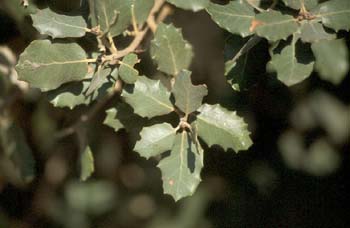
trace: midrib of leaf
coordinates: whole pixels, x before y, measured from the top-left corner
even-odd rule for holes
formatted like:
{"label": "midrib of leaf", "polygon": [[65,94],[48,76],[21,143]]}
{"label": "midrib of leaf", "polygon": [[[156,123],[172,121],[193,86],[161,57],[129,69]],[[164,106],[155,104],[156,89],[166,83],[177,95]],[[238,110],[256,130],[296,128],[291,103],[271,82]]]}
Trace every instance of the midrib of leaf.
{"label": "midrib of leaf", "polygon": [[295,55],[295,47],[297,39],[295,35],[293,35],[292,44],[292,70],[289,75],[288,77],[289,81],[292,77],[293,75],[293,73],[295,69],[296,64],[295,64],[297,61]]}
{"label": "midrib of leaf", "polygon": [[246,18],[252,18],[250,19],[254,18],[254,16],[242,15],[235,14],[226,12],[219,11],[215,9],[214,11],[214,9],[210,9],[210,11],[216,13],[227,16],[239,17]]}
{"label": "midrib of leaf", "polygon": [[294,21],[296,21],[294,18],[293,19],[283,20],[278,22],[270,23],[265,23],[265,22],[260,26],[267,26],[265,27],[271,26],[278,25]]}
{"label": "midrib of leaf", "polygon": [[94,59],[84,59],[82,60],[67,61],[61,62],[54,61],[50,63],[40,63],[32,62],[28,60],[25,61],[25,63],[27,63],[35,67],[47,66],[56,65],[74,64],[79,63],[84,63],[88,62],[86,63],[97,61]]}
{"label": "midrib of leaf", "polygon": [[172,111],[174,110],[174,108],[170,106],[169,106],[166,104],[162,102],[157,99],[156,100],[153,96],[149,96],[147,93],[144,95],[148,97],[157,103],[167,108]]}
{"label": "midrib of leaf", "polygon": [[123,65],[127,67],[136,73],[138,73],[138,71],[137,70],[132,67],[134,66],[131,66],[131,65],[121,61],[119,62],[122,66]]}
{"label": "midrib of leaf", "polygon": [[107,29],[111,28],[110,27],[109,21],[108,18],[105,4],[103,4],[103,13],[105,18]]}
{"label": "midrib of leaf", "polygon": [[175,76],[178,72],[176,65],[176,61],[175,57],[174,52],[171,46],[168,38],[166,36],[165,38],[167,42],[167,45],[169,49],[173,65],[173,67],[175,74]]}
{"label": "midrib of leaf", "polygon": [[[64,25],[65,26],[75,28],[82,29],[86,31],[88,30],[88,29],[84,27],[76,26],[64,23],[57,21],[55,17],[53,17],[53,21],[60,25]],[[49,22],[47,23],[45,24],[47,24],[51,23]]]}
{"label": "midrib of leaf", "polygon": [[197,116],[198,119],[200,119],[205,122],[209,125],[214,125],[216,127],[221,129],[226,132],[230,135],[231,135],[231,132],[226,128],[224,128],[216,124],[217,123],[212,123],[212,122],[205,118],[202,117],[204,116]]}
{"label": "midrib of leaf", "polygon": [[[180,180],[186,187],[186,183],[184,183],[182,179],[180,179],[182,175],[183,169],[183,160],[184,140],[184,136],[186,136],[186,135],[183,131],[181,137],[181,141],[180,158],[180,168],[178,178],[179,182]],[[179,186],[180,186],[178,183],[176,191],[177,195],[179,194]]]}

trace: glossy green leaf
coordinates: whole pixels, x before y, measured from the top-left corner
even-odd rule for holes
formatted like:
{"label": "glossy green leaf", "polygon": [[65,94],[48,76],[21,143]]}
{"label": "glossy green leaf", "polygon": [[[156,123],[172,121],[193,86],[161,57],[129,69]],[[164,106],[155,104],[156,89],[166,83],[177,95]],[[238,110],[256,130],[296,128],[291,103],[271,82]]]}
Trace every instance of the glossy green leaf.
{"label": "glossy green leaf", "polygon": [[255,15],[254,9],[245,3],[238,1],[231,1],[226,5],[221,5],[212,3],[208,6],[206,10],[211,16],[214,21],[221,27],[234,34],[238,34],[245,37],[251,34],[250,27]]}
{"label": "glossy green leaf", "polygon": [[33,25],[41,34],[50,36],[53,38],[78,37],[84,36],[87,30],[87,24],[82,16],[69,16],[55,13],[48,8],[37,11],[37,13],[30,15],[33,21]]}
{"label": "glossy green leaf", "polygon": [[178,7],[187,10],[191,10],[195,12],[196,12],[205,8],[209,5],[210,1],[211,0],[190,0],[192,1],[186,0],[166,0],[170,3],[173,4]]}
{"label": "glossy green leaf", "polygon": [[80,175],[80,180],[85,181],[93,174],[95,168],[94,167],[94,158],[90,147],[88,146],[87,146],[80,156],[80,164],[81,168]]}
{"label": "glossy green leaf", "polygon": [[322,79],[332,82],[334,84],[339,84],[349,72],[349,49],[344,39],[337,39],[339,40],[322,41],[315,43],[313,43],[311,47],[313,52],[316,59],[315,69],[319,74]]}
{"label": "glossy green leaf", "polygon": [[134,85],[124,88],[122,95],[127,103],[131,105],[134,109],[135,113],[143,117],[153,118],[151,117],[167,114],[174,110],[172,103],[170,101],[170,93],[159,81],[149,79],[145,76],[141,76]]}
{"label": "glossy green leaf", "polygon": [[136,144],[133,150],[137,152],[143,157],[148,158],[159,155],[164,152],[171,150],[174,143],[176,133],[176,129],[171,126],[170,124],[166,123],[158,124],[148,127],[144,127],[140,133],[141,138]]}
{"label": "glossy green leaf", "polygon": [[119,62],[120,64],[119,71],[119,75],[122,80],[126,83],[128,84],[132,84],[135,83],[139,75],[138,69],[137,71],[133,66],[139,62],[139,60],[136,54],[131,53],[123,58],[123,60]]}
{"label": "glossy green leaf", "polygon": [[304,4],[304,6],[305,8],[309,10],[315,8],[317,5],[318,4],[318,0],[282,0],[285,4],[285,5],[289,7],[297,10],[301,9]]}
{"label": "glossy green leaf", "polygon": [[252,23],[252,26],[250,27],[251,31],[255,31],[257,35],[258,35],[267,39],[270,41],[275,41],[285,39],[298,30],[298,25],[296,19],[289,15],[284,15],[277,11],[271,10],[256,15],[256,16]]}
{"label": "glossy green leaf", "polygon": [[168,25],[161,23],[158,27],[151,45],[151,52],[152,58],[157,62],[159,70],[164,72],[170,75],[176,75],[183,69],[187,69],[191,63],[193,56],[192,46],[185,40],[183,39],[182,34],[180,29],[176,29],[172,24]]}
{"label": "glossy green leaf", "polygon": [[161,160],[158,165],[160,169],[162,174],[163,186],[164,193],[169,194],[177,201],[182,198],[188,196],[192,195],[195,191],[201,180],[200,173],[203,166],[203,150],[198,151],[196,146],[191,139],[187,132],[183,131],[183,132],[176,135],[174,143],[171,151],[169,156]]}
{"label": "glossy green leaf", "polygon": [[82,80],[88,72],[88,66],[85,52],[78,44],[72,43],[52,43],[48,40],[38,40],[31,43],[20,56],[16,69],[18,73],[19,79],[28,82],[31,86],[36,87],[44,91],[52,90],[57,88],[63,84],[69,82]]}
{"label": "glossy green leaf", "polygon": [[305,42],[311,43],[320,41],[321,40],[331,40],[336,38],[336,35],[334,34],[327,33],[321,23],[310,21],[303,21],[305,22],[301,22],[300,36],[302,41]]}
{"label": "glossy green leaf", "polygon": [[175,98],[175,105],[182,111],[186,114],[190,114],[196,110],[201,106],[203,99],[208,93],[207,86],[203,85],[194,86],[191,81],[191,72],[186,70],[182,70],[175,79],[175,82],[173,87],[172,92]]}
{"label": "glossy green leaf", "polygon": [[36,173],[35,166],[35,161],[33,157],[32,152],[30,148],[27,143],[23,130],[21,128],[11,121],[2,119],[0,123],[0,141],[1,149],[3,149],[3,154],[11,160],[18,171],[23,181],[27,183],[32,181],[35,177]]}
{"label": "glossy green leaf", "polygon": [[247,129],[247,125],[242,118],[237,115],[236,112],[231,112],[224,108],[219,105],[211,105],[205,104],[198,110],[200,113],[197,117],[197,121],[198,135],[210,146],[215,145],[213,144],[219,145],[226,150],[230,148],[234,149],[237,152],[241,150],[246,150],[251,146],[252,142],[249,135],[250,134]]}
{"label": "glossy green leaf", "polygon": [[269,63],[277,73],[277,78],[281,81],[288,86],[294,85],[300,82],[309,77],[313,70],[314,62],[305,63],[301,63],[297,58],[297,46],[296,48],[297,37],[294,37],[292,42],[288,45],[283,48],[281,52],[276,54],[272,55],[271,60]]}
{"label": "glossy green leaf", "polygon": [[350,1],[348,0],[330,0],[332,1],[327,1],[321,4],[317,9],[312,12],[317,17],[321,18],[324,25],[337,31],[340,30],[350,30]]}

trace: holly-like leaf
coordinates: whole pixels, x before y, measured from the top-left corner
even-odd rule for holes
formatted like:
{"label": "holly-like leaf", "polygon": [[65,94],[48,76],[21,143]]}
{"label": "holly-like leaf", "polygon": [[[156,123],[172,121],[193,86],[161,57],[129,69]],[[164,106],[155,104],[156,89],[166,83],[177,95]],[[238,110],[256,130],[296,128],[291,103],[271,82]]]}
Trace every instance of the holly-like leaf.
{"label": "holly-like leaf", "polygon": [[177,201],[182,198],[193,194],[201,180],[200,173],[203,166],[203,150],[197,150],[196,146],[191,139],[189,134],[185,130],[183,132],[176,135],[175,139],[170,155],[159,162],[158,167],[160,168],[162,175],[164,193],[169,194]]}
{"label": "holly-like leaf", "polygon": [[318,2],[318,0],[282,0],[285,4],[287,6],[294,9],[298,10],[300,9],[304,6],[305,8],[309,10],[315,8],[317,6]]}
{"label": "holly-like leaf", "polygon": [[178,7],[187,10],[191,10],[195,12],[199,11],[205,8],[209,5],[210,1],[211,0],[190,0],[192,1],[186,0],[167,0],[169,3],[173,4]]}
{"label": "holly-like leaf", "polygon": [[247,129],[247,125],[242,118],[237,115],[236,112],[231,112],[224,108],[219,105],[211,105],[205,104],[198,110],[200,113],[197,117],[196,121],[198,132],[199,137],[201,138],[210,146],[215,145],[213,144],[220,145],[225,151],[229,148],[233,149],[237,152],[241,150],[246,150],[251,146],[252,142],[249,135],[250,134]]}
{"label": "holly-like leaf", "polygon": [[141,138],[136,144],[133,150],[137,152],[143,157],[148,158],[159,155],[164,152],[171,150],[174,143],[176,133],[176,129],[171,126],[170,124],[166,123],[158,124],[148,127],[144,127],[140,133]]}
{"label": "holly-like leaf", "polygon": [[132,84],[135,83],[139,75],[138,69],[137,71],[133,66],[139,62],[139,60],[136,54],[131,53],[123,58],[123,60],[119,62],[120,64],[119,71],[119,75],[122,80],[126,83],[128,84]]}
{"label": "holly-like leaf", "polygon": [[277,41],[283,39],[285,39],[298,30],[298,25],[296,21],[293,17],[288,15],[284,15],[277,11],[271,10],[256,15],[255,19],[253,20],[251,25],[250,30],[256,32],[256,34],[269,40],[270,41]]}
{"label": "holly-like leaf", "polygon": [[208,6],[206,10],[211,16],[214,21],[221,27],[225,29],[231,33],[241,35],[243,38],[251,34],[250,27],[253,20],[255,16],[254,9],[242,1],[231,1],[226,5],[221,5],[212,3]]}
{"label": "holly-like leaf", "polygon": [[80,175],[80,180],[85,181],[93,174],[95,168],[94,167],[94,158],[90,147],[88,146],[87,146],[80,156],[80,164],[81,168]]}
{"label": "holly-like leaf", "polygon": [[33,21],[33,25],[41,34],[50,36],[53,38],[78,37],[84,36],[87,30],[87,24],[82,16],[69,16],[55,13],[48,8],[37,11],[37,13],[30,15]]}
{"label": "holly-like leaf", "polygon": [[350,1],[348,0],[330,0],[332,1],[327,1],[321,4],[318,8],[311,12],[317,17],[321,18],[324,25],[337,31],[340,30],[350,30]]}
{"label": "holly-like leaf", "polygon": [[313,43],[311,47],[313,52],[316,59],[315,69],[319,74],[322,79],[329,81],[337,85],[342,81],[349,71],[349,49],[346,44],[346,43],[342,38],[337,40],[332,40],[328,41],[326,40],[315,43]]}
{"label": "holly-like leaf", "polygon": [[273,54],[269,63],[272,67],[277,73],[277,78],[281,81],[288,86],[294,85],[300,82],[309,77],[313,70],[314,62],[304,63],[299,62],[297,58],[297,50],[296,43],[298,38],[294,35],[292,42],[288,45],[283,48],[281,52],[277,54]]}
{"label": "holly-like leaf", "polygon": [[0,143],[3,150],[4,155],[12,161],[15,167],[19,172],[19,174],[23,180],[23,181],[27,183],[32,181],[36,175],[35,166],[35,161],[33,157],[32,152],[30,148],[27,143],[23,130],[10,120],[5,120],[0,121]]}
{"label": "holly-like leaf", "polygon": [[170,75],[176,75],[183,69],[187,69],[191,63],[193,56],[192,46],[185,40],[183,39],[182,34],[180,29],[176,29],[172,24],[168,25],[161,23],[158,27],[151,45],[151,52],[152,58],[156,61],[158,65],[158,69]]}
{"label": "holly-like leaf", "polygon": [[170,93],[159,81],[149,79],[145,76],[141,76],[136,82],[133,86],[128,86],[123,89],[122,95],[127,103],[131,105],[134,109],[135,113],[143,117],[153,118],[151,117],[167,114],[173,111],[174,108],[170,100]]}
{"label": "holly-like leaf", "polygon": [[175,105],[182,111],[183,111],[186,115],[191,113],[198,109],[201,106],[203,98],[204,97],[208,94],[207,86],[203,85],[194,86],[191,81],[191,72],[186,70],[182,70],[177,76],[173,87],[172,92],[175,98]]}
{"label": "holly-like leaf", "polygon": [[303,21],[301,25],[300,34],[301,39],[303,42],[314,43],[312,42],[317,42],[321,40],[332,40],[336,38],[336,35],[334,34],[327,33],[324,28],[320,23],[312,21]]}
{"label": "holly-like leaf", "polygon": [[82,80],[88,72],[88,66],[85,52],[78,44],[72,43],[52,43],[48,40],[38,40],[32,42],[21,55],[18,63],[16,67],[20,80],[28,82],[31,86],[36,87],[44,91],[52,90],[57,88],[63,84],[69,82]]}

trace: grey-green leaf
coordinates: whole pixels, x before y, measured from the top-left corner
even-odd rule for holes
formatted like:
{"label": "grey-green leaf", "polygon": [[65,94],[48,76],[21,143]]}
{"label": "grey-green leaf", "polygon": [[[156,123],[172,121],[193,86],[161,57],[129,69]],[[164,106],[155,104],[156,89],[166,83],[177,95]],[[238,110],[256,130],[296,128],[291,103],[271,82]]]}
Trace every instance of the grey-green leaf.
{"label": "grey-green leaf", "polygon": [[288,86],[294,85],[300,82],[309,77],[313,70],[314,62],[304,63],[300,63],[297,58],[296,47],[296,42],[297,38],[294,37],[292,42],[288,45],[283,48],[281,52],[276,54],[272,55],[270,63],[272,67],[277,73],[277,78],[281,81]]}
{"label": "grey-green leaf", "polygon": [[247,129],[247,125],[242,118],[237,115],[236,112],[232,112],[224,108],[219,105],[211,105],[205,104],[198,110],[200,113],[197,117],[197,121],[196,121],[198,132],[199,137],[201,138],[210,146],[215,145],[213,144],[219,145],[226,150],[230,148],[234,149],[237,152],[241,150],[245,150],[249,148],[252,144],[252,140],[250,138],[250,134]]}
{"label": "grey-green leaf", "polygon": [[334,84],[338,84],[345,78],[349,71],[349,49],[344,39],[339,39],[337,40],[332,40],[328,41],[326,40],[315,43],[313,43],[311,47],[313,52],[316,59],[315,69],[319,74],[322,79],[329,81]]}
{"label": "grey-green leaf", "polygon": [[31,86],[36,87],[44,91],[52,90],[57,88],[63,84],[69,82],[82,80],[88,72],[88,66],[85,52],[78,44],[72,43],[52,43],[48,40],[38,40],[32,42],[21,55],[18,63],[16,67],[20,80],[28,82]]}
{"label": "grey-green leaf", "polygon": [[94,158],[90,147],[88,145],[85,150],[81,153],[80,158],[80,164],[81,168],[80,175],[80,180],[85,181],[93,174],[95,168],[94,167]]}
{"label": "grey-green leaf", "polygon": [[182,70],[175,79],[175,82],[172,91],[173,95],[174,93],[175,101],[175,105],[182,111],[186,114],[189,114],[195,111],[201,106],[203,98],[208,94],[207,86],[203,85],[194,86],[191,81],[191,72],[186,70]]}
{"label": "grey-green leaf", "polygon": [[114,79],[110,78],[106,78],[101,87],[89,95],[86,94],[91,82],[91,79],[87,79],[80,82],[74,82],[68,83],[63,85],[57,89],[47,92],[47,96],[50,102],[56,107],[67,107],[71,109],[75,108],[76,106],[83,105],[89,105],[94,101],[101,98],[107,94],[113,87],[114,83]]}
{"label": "grey-green leaf", "polygon": [[170,93],[165,86],[163,86],[159,81],[149,79],[144,76],[140,76],[136,83],[132,86],[125,87],[122,93],[122,97],[124,97],[125,101],[133,107],[135,113],[143,117],[151,118],[157,116],[168,114],[174,110],[173,106],[170,100]]}
{"label": "grey-green leaf", "polygon": [[322,3],[316,10],[315,9],[312,13],[316,15],[317,17],[321,18],[324,25],[337,31],[340,30],[350,30],[350,1],[348,0],[333,0]]}
{"label": "grey-green leaf", "polygon": [[100,66],[95,73],[92,78],[88,89],[86,93],[87,96],[91,95],[94,91],[98,90],[106,81],[107,77],[111,74],[112,69],[108,67],[104,66]]}
{"label": "grey-green leaf", "polygon": [[118,109],[116,108],[111,108],[107,110],[106,113],[107,114],[105,119],[103,123],[108,126],[114,129],[117,133],[119,130],[124,128],[124,126],[118,118],[117,119]]}
{"label": "grey-green leaf", "polygon": [[271,10],[256,15],[255,19],[254,19],[250,28],[251,31],[255,31],[257,35],[258,35],[267,39],[270,41],[277,41],[283,39],[285,39],[298,30],[298,25],[295,18],[289,15],[284,15],[277,11]]}
{"label": "grey-green leaf", "polygon": [[50,36],[53,38],[78,37],[84,36],[87,30],[87,24],[82,16],[69,16],[55,13],[48,8],[37,11],[36,13],[31,15],[33,21],[33,25],[41,34]]}
{"label": "grey-green leaf", "polygon": [[133,0],[134,8],[134,12],[136,21],[138,25],[142,25],[147,19],[150,12],[154,4],[154,0]]}
{"label": "grey-green leaf", "polygon": [[178,7],[187,10],[191,10],[195,12],[199,11],[205,8],[209,5],[210,1],[210,0],[174,0],[167,0],[168,2],[173,4]]}
{"label": "grey-green leaf", "polygon": [[198,151],[196,145],[195,145],[186,131],[184,131],[176,135],[174,143],[171,152],[169,156],[161,160],[158,166],[160,169],[162,174],[163,186],[164,193],[169,194],[177,201],[182,198],[188,196],[192,195],[195,191],[201,180],[200,173],[203,166],[203,151],[201,150]]}
{"label": "grey-green leaf", "polygon": [[138,25],[142,25],[146,20],[151,9],[154,3],[154,0],[98,0],[93,3],[94,7],[94,13],[91,15],[95,15],[96,17],[94,26],[100,25],[101,30],[105,33],[109,32],[112,37],[119,35],[125,31],[132,22],[132,14],[134,14],[136,21]]}
{"label": "grey-green leaf", "polygon": [[221,27],[234,34],[237,34],[245,37],[251,34],[250,27],[255,15],[254,9],[245,3],[241,1],[231,1],[226,5],[222,5],[210,3],[206,10],[211,16],[214,21]]}
{"label": "grey-green leaf", "polygon": [[159,70],[164,72],[170,75],[176,75],[183,69],[187,69],[191,63],[193,56],[192,46],[185,40],[184,40],[180,29],[176,29],[172,24],[168,25],[161,23],[158,27],[151,45],[151,54],[153,59],[157,62]]}
{"label": "grey-green leaf", "polygon": [[92,26],[99,25],[102,32],[105,33],[110,32],[112,37],[116,36],[120,34],[125,30],[126,30],[130,23],[131,17],[131,4],[132,0],[99,0],[94,2],[94,14],[96,17],[96,23],[98,24]]}
{"label": "grey-green leaf", "polygon": [[166,123],[158,124],[148,127],[144,127],[140,133],[141,139],[137,142],[135,146],[134,151],[138,152],[142,157],[148,158],[159,155],[164,152],[171,150],[172,146],[173,146],[176,133],[176,129],[171,126],[170,124]]}
{"label": "grey-green leaf", "polygon": [[287,6],[294,9],[298,10],[302,8],[302,6],[309,10],[315,8],[317,6],[318,2],[318,0],[282,0],[285,4]]}
{"label": "grey-green leaf", "polygon": [[139,75],[138,69],[137,71],[133,66],[139,62],[139,60],[136,54],[131,53],[123,58],[123,60],[119,62],[120,64],[119,71],[119,75],[122,80],[126,83],[128,84],[132,84],[136,82]]}
{"label": "grey-green leaf", "polygon": [[0,123],[0,143],[2,147],[4,155],[10,159],[11,159],[14,165],[18,170],[20,175],[24,182],[28,183],[32,181],[36,174],[35,165],[35,161],[33,157],[32,152],[30,148],[27,143],[23,130],[14,123],[12,121],[3,119]]}
{"label": "grey-green leaf", "polygon": [[334,34],[327,33],[321,23],[310,21],[303,21],[302,23],[301,21],[300,36],[302,41],[305,42],[311,43],[316,42],[322,40],[332,40],[336,38],[336,35]]}

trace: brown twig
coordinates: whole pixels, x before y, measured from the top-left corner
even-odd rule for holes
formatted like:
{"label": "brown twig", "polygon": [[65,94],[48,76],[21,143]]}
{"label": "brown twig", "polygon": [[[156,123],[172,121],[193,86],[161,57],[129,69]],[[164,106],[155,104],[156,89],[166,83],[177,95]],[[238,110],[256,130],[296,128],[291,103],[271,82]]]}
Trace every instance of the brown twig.
{"label": "brown twig", "polygon": [[[81,115],[75,123],[69,127],[62,130],[55,135],[55,139],[60,139],[66,137],[75,133],[90,120],[113,99],[115,95],[119,93],[121,89],[121,81],[117,81],[115,86],[113,92],[109,93],[107,96],[100,100],[85,114]],[[119,59],[135,51],[139,46],[143,40],[150,28],[149,26],[145,26],[145,28],[137,33],[136,33],[134,38],[130,45],[124,49],[103,57],[102,61],[109,61],[109,64],[115,64],[119,62]],[[160,11],[166,0],[155,0],[155,3],[148,17],[149,18],[155,18],[155,14]],[[156,20],[158,23],[163,20],[170,11],[166,8],[164,8],[164,11],[159,13],[160,14]]]}

